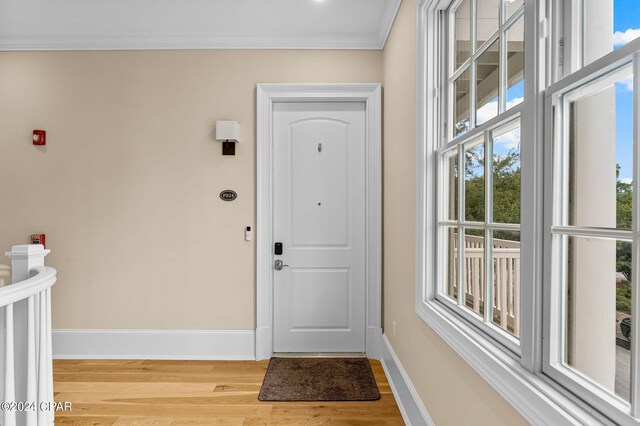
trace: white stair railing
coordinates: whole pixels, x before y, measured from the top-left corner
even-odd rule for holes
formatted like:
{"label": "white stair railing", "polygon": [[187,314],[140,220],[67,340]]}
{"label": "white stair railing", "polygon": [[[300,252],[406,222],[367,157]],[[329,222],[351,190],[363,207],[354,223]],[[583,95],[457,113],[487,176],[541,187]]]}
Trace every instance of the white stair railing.
{"label": "white stair railing", "polygon": [[0,414],[1,424],[5,426],[28,425],[50,425],[54,423],[51,315],[51,286],[56,282],[56,269],[44,266],[44,257],[50,252],[41,245],[19,245],[13,247],[11,252],[4,253],[12,260],[12,284],[0,288],[0,402],[4,403]]}

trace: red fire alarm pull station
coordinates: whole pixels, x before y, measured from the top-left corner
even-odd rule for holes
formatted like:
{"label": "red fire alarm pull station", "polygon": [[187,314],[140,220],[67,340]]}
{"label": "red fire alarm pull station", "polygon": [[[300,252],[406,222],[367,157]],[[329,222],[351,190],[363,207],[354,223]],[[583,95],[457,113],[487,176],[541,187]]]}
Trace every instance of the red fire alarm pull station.
{"label": "red fire alarm pull station", "polygon": [[32,234],[31,237],[31,243],[34,244],[41,244],[46,247],[46,235],[44,234]]}
{"label": "red fire alarm pull station", "polygon": [[46,145],[46,131],[42,130],[33,130],[33,145]]}

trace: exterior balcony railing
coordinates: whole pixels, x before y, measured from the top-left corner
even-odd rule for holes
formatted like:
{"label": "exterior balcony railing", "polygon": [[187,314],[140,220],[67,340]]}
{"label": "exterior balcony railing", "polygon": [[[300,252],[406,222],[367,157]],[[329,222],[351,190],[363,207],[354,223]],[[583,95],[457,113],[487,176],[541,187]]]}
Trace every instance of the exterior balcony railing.
{"label": "exterior balcony railing", "polygon": [[[492,314],[494,324],[511,333],[517,335],[519,329],[520,315],[519,309],[520,301],[520,242],[494,238],[491,252],[493,267],[493,287]],[[465,305],[480,315],[484,315],[485,297],[486,293],[485,284],[485,238],[478,236],[465,235],[464,270]],[[457,268],[453,267],[452,271],[454,277],[449,294],[458,294]],[[454,242],[454,255],[450,259],[457,259],[457,248]]]}

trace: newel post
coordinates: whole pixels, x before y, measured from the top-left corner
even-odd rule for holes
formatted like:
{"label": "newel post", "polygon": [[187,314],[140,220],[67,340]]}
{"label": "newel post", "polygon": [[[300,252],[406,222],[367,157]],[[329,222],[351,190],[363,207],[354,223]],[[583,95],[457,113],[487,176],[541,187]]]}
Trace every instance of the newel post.
{"label": "newel post", "polygon": [[[13,336],[15,394],[15,401],[25,401],[34,400],[34,395],[27,395],[28,371],[28,366],[31,355],[28,351],[29,321],[28,310],[28,299],[14,303],[13,310],[14,331]],[[28,279],[33,275],[31,271],[36,267],[44,265],[44,259],[51,251],[38,244],[30,244],[13,246],[11,251],[4,254],[11,259],[12,273],[12,283],[14,284]],[[24,413],[17,413],[18,424],[24,424],[28,423]]]}
{"label": "newel post", "polygon": [[49,254],[50,250],[44,248],[44,246],[39,244],[28,244],[26,245],[17,245],[13,246],[11,251],[5,253],[6,256],[11,259],[12,267],[12,283],[16,283],[28,279],[30,276],[30,271],[37,266],[44,266],[44,257]]}

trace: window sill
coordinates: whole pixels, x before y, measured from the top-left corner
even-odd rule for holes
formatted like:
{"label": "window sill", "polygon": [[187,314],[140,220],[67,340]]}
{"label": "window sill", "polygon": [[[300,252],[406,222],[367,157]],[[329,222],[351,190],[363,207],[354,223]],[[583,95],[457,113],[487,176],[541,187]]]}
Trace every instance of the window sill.
{"label": "window sill", "polygon": [[569,424],[611,424],[611,422],[595,411],[583,406],[551,384],[544,378],[525,369],[513,355],[499,347],[491,340],[461,319],[456,317],[437,301],[432,300],[416,306],[416,313],[486,381],[527,421],[532,424],[564,425]]}

